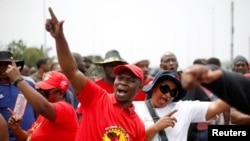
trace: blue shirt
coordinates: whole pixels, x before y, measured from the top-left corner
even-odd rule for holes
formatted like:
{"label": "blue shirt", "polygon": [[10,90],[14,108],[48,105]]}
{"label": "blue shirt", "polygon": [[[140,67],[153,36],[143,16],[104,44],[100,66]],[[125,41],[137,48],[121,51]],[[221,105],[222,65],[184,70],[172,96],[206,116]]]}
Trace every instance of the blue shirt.
{"label": "blue shirt", "polygon": [[[12,83],[8,84],[0,84],[0,112],[3,116],[5,118],[6,122],[8,121],[10,117],[10,113],[8,112],[7,108],[12,108],[10,109],[14,110],[14,108],[18,94],[19,94],[22,92]],[[35,117],[34,112],[31,106],[27,103],[26,107],[21,124],[21,128],[24,130],[28,130],[35,120]],[[11,129],[9,129],[9,133],[10,141],[14,141],[16,140],[14,135]],[[33,83],[27,80],[26,81],[34,88],[35,88]]]}

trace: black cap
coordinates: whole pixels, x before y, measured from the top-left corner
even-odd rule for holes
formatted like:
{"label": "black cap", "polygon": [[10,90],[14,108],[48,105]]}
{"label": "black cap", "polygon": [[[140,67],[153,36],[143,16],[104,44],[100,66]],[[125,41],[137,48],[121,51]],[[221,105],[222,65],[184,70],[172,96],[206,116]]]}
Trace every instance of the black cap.
{"label": "black cap", "polygon": [[[11,62],[10,58],[13,57],[12,53],[8,51],[0,51],[0,62]],[[24,65],[24,61],[22,60],[15,60],[16,65],[21,67],[20,71],[21,71]]]}
{"label": "black cap", "polygon": [[157,74],[155,76],[151,83],[150,83],[147,85],[143,87],[143,91],[147,93],[149,99],[150,98],[152,97],[152,88],[159,82],[165,80],[169,80],[173,81],[176,84],[178,92],[177,98],[176,96],[173,100],[174,102],[178,101],[183,98],[186,94],[186,92],[182,87],[180,80],[178,80],[177,75],[177,73],[169,70],[159,70]]}

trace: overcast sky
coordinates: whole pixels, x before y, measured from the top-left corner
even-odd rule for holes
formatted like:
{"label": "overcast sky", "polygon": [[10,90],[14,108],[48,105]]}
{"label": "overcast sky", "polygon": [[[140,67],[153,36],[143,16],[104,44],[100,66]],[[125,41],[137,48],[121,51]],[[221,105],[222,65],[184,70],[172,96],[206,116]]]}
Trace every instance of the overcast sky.
{"label": "overcast sky", "polygon": [[[53,48],[49,55],[56,55],[54,41],[50,35],[44,31],[45,18],[50,18],[47,7],[51,6],[59,20],[65,20],[64,29],[67,38],[72,52],[78,52],[82,55],[86,55],[97,54],[103,57],[108,50],[117,49],[123,58],[129,61],[133,60],[134,56],[141,54],[138,56],[150,59],[151,63],[151,67],[159,66],[160,58],[163,53],[170,50],[176,54],[180,64],[180,68],[184,68],[191,64],[195,58],[208,58],[212,56],[217,57],[223,61],[230,60],[231,36],[231,0],[56,0],[22,0],[0,0],[0,44],[5,45],[12,41],[22,39],[27,46],[39,46],[42,44]],[[250,37],[250,0],[234,0],[234,24],[235,30],[233,38],[234,52],[233,57],[240,54],[249,59]]]}

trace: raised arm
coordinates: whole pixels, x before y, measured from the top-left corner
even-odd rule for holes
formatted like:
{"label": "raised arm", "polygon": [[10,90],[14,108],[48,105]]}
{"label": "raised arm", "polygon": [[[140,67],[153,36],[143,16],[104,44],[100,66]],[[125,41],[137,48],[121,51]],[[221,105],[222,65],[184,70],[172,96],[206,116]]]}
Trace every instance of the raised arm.
{"label": "raised arm", "polygon": [[216,101],[212,102],[211,103],[208,108],[206,115],[206,120],[214,119],[213,118],[217,115],[224,112],[229,110],[230,109],[230,105],[223,101],[224,100],[218,99]]}
{"label": "raised arm", "polygon": [[231,108],[230,111],[230,120],[232,124],[245,125],[250,125],[250,115],[242,113],[243,112],[240,112],[234,108]]}
{"label": "raised arm", "polygon": [[85,85],[86,83],[87,77],[82,74],[78,69],[75,61],[70,50],[66,39],[63,32],[63,25],[64,21],[58,21],[57,18],[53,12],[51,8],[49,8],[49,12],[51,17],[51,19],[47,19],[45,27],[48,32],[50,32],[51,36],[55,39],[57,54],[59,63],[63,72],[67,77],[73,86],[74,92],[77,96],[79,93]]}
{"label": "raised arm", "polygon": [[202,84],[204,86],[210,90],[221,99],[223,100],[233,107],[234,107],[240,111],[247,114],[250,114],[250,94],[249,96],[250,90],[249,86],[250,82],[250,78],[247,78],[240,74],[223,70],[220,69],[213,71],[208,67],[200,65],[195,65],[188,67],[182,74],[182,84],[183,88],[190,90]]}
{"label": "raised arm", "polygon": [[[17,87],[21,90],[22,94],[24,95],[28,102],[32,107],[37,114],[40,114],[49,120],[53,122],[56,118],[56,114],[54,106],[45,98],[37,91],[26,82],[27,81],[22,80],[17,83]],[[6,71],[6,73],[11,80],[13,82],[20,78],[21,78],[20,72],[13,59],[12,57],[11,60],[12,65],[8,65],[8,67]]]}

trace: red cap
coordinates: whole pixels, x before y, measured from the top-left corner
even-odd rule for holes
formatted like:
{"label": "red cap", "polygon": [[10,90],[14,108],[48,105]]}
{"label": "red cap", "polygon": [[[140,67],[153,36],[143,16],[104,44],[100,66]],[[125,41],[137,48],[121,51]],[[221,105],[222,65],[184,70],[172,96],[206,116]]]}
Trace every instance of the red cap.
{"label": "red cap", "polygon": [[116,76],[119,72],[125,69],[130,70],[133,74],[139,78],[142,84],[143,84],[144,77],[142,69],[133,64],[128,64],[124,65],[119,65],[116,67],[115,67],[113,71],[115,75],[116,73]]}
{"label": "red cap", "polygon": [[66,91],[69,87],[69,82],[66,76],[60,72],[55,71],[51,71],[43,80],[44,81],[37,82],[36,85],[40,88],[44,90],[47,90],[55,88],[62,89],[60,90]]}

